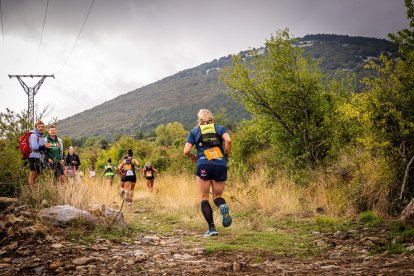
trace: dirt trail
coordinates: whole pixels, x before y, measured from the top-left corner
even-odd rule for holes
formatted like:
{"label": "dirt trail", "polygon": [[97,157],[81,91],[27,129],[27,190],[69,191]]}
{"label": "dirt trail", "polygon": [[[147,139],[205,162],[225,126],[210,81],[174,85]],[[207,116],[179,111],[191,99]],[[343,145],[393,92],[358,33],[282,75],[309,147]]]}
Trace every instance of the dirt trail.
{"label": "dirt trail", "polygon": [[[191,237],[200,236],[199,232],[181,229],[176,229],[167,235],[161,235],[156,232],[135,233],[129,241],[122,239],[96,238],[86,244],[70,239],[66,229],[46,227],[36,222],[35,214],[24,208],[15,208],[1,214],[0,267],[0,275],[193,275],[197,274],[212,275],[235,275],[239,274],[252,275],[279,274],[283,275],[312,274],[355,274],[414,275],[414,256],[410,254],[391,255],[387,254],[369,256],[366,245],[384,242],[384,237],[378,235],[362,239],[353,232],[332,235],[320,233],[314,233],[320,236],[320,246],[326,246],[326,250],[321,256],[303,258],[280,256],[275,256],[265,252],[245,252],[207,253],[200,242],[194,241]],[[151,213],[145,213],[146,219],[151,220]]]}

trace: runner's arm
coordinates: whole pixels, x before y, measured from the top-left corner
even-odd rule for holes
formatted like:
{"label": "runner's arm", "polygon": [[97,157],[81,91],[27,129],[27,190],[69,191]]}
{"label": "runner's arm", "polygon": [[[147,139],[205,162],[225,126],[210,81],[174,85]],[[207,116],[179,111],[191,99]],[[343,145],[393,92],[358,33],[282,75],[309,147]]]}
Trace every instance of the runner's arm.
{"label": "runner's arm", "polygon": [[222,136],[222,137],[224,141],[224,147],[226,158],[227,159],[229,159],[231,154],[231,139],[228,133],[224,133]]}
{"label": "runner's arm", "polygon": [[141,170],[140,169],[140,165],[139,163],[135,158],[134,160],[135,165],[136,164],[138,168],[137,171]]}
{"label": "runner's arm", "polygon": [[193,146],[191,143],[186,143],[184,149],[184,154],[190,158],[194,163],[197,161],[197,156],[195,154],[191,153],[191,150]]}

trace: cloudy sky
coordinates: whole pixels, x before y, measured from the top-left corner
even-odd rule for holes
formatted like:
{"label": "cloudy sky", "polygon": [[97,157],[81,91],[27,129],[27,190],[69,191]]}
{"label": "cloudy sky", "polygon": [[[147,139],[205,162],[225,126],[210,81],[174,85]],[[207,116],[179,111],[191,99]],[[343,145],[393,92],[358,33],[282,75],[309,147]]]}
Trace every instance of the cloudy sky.
{"label": "cloudy sky", "polygon": [[[388,33],[397,31],[408,26],[403,0],[229,0],[95,0],[81,35],[74,45],[92,1],[92,0],[26,0],[1,0],[3,32],[0,36],[0,112],[9,108],[18,113],[27,108],[27,96],[16,79],[9,79],[7,74],[55,74],[55,79],[46,79],[35,98],[38,107],[51,106],[54,112],[45,120],[55,117],[62,119],[92,107],[125,93],[199,64],[253,47],[259,47],[277,30],[288,26],[294,36],[300,37],[307,34],[330,33],[385,38]],[[26,83],[31,86],[38,82],[29,78]],[[44,19],[43,37],[41,36]],[[45,20],[46,5],[47,15]]]}

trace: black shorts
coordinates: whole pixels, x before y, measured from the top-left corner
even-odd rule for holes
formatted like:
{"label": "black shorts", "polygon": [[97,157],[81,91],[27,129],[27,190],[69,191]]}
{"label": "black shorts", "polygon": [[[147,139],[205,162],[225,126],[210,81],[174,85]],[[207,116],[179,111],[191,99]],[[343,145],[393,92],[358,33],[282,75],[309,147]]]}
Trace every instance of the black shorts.
{"label": "black shorts", "polygon": [[129,182],[136,183],[136,176],[134,175],[130,175],[132,176],[125,176],[124,181],[125,182]]}
{"label": "black shorts", "polygon": [[30,157],[29,160],[30,171],[37,171],[35,172],[39,175],[41,171],[41,162],[39,158]]}
{"label": "black shorts", "polygon": [[154,177],[144,177],[148,180],[154,180]]}
{"label": "black shorts", "polygon": [[62,175],[64,175],[64,169],[62,165],[59,162],[55,163],[55,162],[51,164],[51,168],[54,172],[55,179],[56,178],[57,178]]}
{"label": "black shorts", "polygon": [[203,164],[205,165],[201,165],[197,166],[196,175],[200,177],[201,179],[206,180],[213,180],[219,182],[226,181],[227,179],[227,167],[225,166],[209,164]]}

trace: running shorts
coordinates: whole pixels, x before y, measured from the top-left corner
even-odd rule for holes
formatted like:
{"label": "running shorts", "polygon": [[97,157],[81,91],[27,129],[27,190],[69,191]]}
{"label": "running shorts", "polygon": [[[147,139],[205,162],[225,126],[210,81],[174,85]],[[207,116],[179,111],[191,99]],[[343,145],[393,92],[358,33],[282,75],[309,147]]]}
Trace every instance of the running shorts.
{"label": "running shorts", "polygon": [[129,176],[125,176],[124,181],[125,182],[129,182],[136,183],[136,177],[135,175],[131,175]]}
{"label": "running shorts", "polygon": [[196,175],[200,177],[201,179],[206,180],[212,180],[220,182],[228,180],[227,179],[227,166],[208,164],[203,164],[198,166],[197,165]]}

